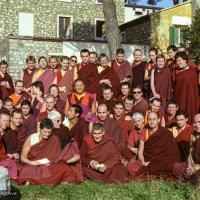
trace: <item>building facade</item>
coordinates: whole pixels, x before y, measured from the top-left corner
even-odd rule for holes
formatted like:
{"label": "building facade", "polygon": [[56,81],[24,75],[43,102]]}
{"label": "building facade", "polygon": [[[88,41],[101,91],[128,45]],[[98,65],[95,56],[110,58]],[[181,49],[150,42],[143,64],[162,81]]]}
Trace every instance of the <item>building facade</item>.
{"label": "building facade", "polygon": [[182,3],[169,8],[163,9],[159,11],[154,12],[148,15],[140,17],[124,24],[120,25],[121,34],[123,35],[124,42],[128,43],[139,44],[145,44],[150,46],[157,47],[161,52],[165,54],[167,49],[168,45],[173,44],[177,46],[180,46],[182,42],[182,31],[185,27],[190,25],[192,21],[191,0],[186,2]]}
{"label": "building facade", "polygon": [[[104,23],[104,18],[102,8],[102,1],[98,0],[8,0],[1,0],[0,3],[0,46],[0,59],[5,59],[8,61],[10,68],[10,72],[14,79],[17,79],[20,71],[25,65],[25,59],[28,55],[32,55],[37,58],[42,55],[48,57],[51,55],[63,55],[63,41],[94,41],[99,39],[102,40],[103,31],[102,27]],[[124,22],[124,0],[115,0],[117,11],[117,15],[119,24]]]}

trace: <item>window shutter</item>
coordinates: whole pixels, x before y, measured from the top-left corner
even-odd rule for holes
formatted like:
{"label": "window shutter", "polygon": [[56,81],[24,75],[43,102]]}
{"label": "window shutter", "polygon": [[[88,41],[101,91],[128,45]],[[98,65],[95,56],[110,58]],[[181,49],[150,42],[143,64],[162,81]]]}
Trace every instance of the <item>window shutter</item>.
{"label": "window shutter", "polygon": [[172,25],[170,28],[169,26],[169,44],[172,45],[174,44],[174,31],[175,33],[174,28]]}

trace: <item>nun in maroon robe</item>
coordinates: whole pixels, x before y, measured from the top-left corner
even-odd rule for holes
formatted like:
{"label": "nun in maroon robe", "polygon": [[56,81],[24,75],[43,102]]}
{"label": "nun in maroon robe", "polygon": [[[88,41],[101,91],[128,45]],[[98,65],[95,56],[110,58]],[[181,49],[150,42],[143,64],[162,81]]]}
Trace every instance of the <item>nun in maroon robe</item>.
{"label": "nun in maroon robe", "polygon": [[[108,135],[109,134],[105,134],[100,142],[98,143],[95,142],[92,135],[87,135],[85,138],[80,150],[81,154],[82,165],[83,171],[83,176],[88,179],[97,180],[99,180],[106,183],[125,182],[126,178],[128,177],[128,173],[126,168],[123,165],[120,160],[121,156],[115,143]],[[89,167],[90,161],[92,161],[93,160],[100,162],[98,163],[103,163],[107,168],[105,172],[100,172]]]}

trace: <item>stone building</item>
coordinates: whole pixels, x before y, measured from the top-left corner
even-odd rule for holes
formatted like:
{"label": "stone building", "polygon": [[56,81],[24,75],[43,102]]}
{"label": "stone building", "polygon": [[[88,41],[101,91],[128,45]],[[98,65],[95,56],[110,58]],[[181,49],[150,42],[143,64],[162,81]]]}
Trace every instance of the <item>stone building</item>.
{"label": "stone building", "polygon": [[192,19],[191,0],[171,7],[154,12],[150,14],[120,25],[120,30],[123,37],[124,42],[131,44],[145,44],[151,46],[157,47],[162,53],[167,54],[166,50],[168,45],[173,44],[177,46],[181,45],[182,39],[182,30],[187,26],[191,24]]}
{"label": "stone building", "polygon": [[[102,0],[0,0],[0,7],[0,59],[6,59],[8,62],[10,67],[9,69],[11,74],[15,80],[17,79],[20,71],[25,65],[25,59],[28,55],[32,55],[37,58],[42,55],[48,57],[51,55],[63,55],[63,43],[67,41],[82,41],[93,42],[98,39],[103,41],[102,34],[103,36],[102,28],[104,21],[102,6]],[[119,24],[124,22],[124,0],[115,0],[117,9],[118,20]]]}

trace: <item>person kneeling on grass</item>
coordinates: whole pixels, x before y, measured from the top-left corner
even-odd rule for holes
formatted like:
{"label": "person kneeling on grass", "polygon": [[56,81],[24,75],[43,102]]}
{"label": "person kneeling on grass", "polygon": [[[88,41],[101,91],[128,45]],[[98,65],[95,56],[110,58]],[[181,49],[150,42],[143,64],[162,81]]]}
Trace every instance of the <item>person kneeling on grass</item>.
{"label": "person kneeling on grass", "polygon": [[17,181],[18,184],[28,183],[35,184],[47,184],[54,185],[58,184],[62,182],[73,183],[79,182],[82,180],[81,175],[80,164],[76,169],[70,166],[78,162],[80,158],[79,154],[75,151],[69,151],[70,146],[66,145],[64,149],[61,151],[59,139],[56,135],[52,134],[53,123],[50,119],[46,118],[41,121],[40,126],[40,130],[38,133],[32,134],[28,137],[23,147],[22,151],[21,160],[24,165],[22,165]]}
{"label": "person kneeling on grass", "polygon": [[83,143],[80,150],[81,154],[81,158],[83,171],[83,175],[85,179],[99,180],[105,182],[105,183],[124,182],[128,176],[128,172],[127,170],[121,162],[121,156],[119,151],[114,141],[106,134],[105,133],[103,126],[99,123],[94,123],[92,129],[92,133],[85,136]]}

